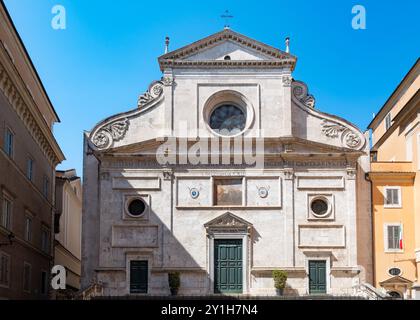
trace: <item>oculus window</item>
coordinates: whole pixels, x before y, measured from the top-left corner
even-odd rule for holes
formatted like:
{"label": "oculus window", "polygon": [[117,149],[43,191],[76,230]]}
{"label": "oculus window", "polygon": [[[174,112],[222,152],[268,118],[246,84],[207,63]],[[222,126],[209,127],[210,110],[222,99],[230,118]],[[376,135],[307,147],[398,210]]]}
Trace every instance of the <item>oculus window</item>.
{"label": "oculus window", "polygon": [[146,206],[143,200],[141,199],[135,199],[131,201],[128,206],[128,213],[132,216],[136,217],[140,216],[145,212]]}

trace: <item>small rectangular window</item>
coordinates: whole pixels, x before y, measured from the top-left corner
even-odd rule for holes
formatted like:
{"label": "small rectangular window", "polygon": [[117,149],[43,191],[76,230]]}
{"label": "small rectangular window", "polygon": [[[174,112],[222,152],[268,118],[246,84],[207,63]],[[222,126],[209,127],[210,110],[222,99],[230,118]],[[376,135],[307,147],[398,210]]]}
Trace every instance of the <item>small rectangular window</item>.
{"label": "small rectangular window", "polygon": [[4,148],[7,155],[12,158],[13,157],[14,147],[14,135],[12,131],[8,128],[6,128],[5,140],[5,144]]}
{"label": "small rectangular window", "polygon": [[32,158],[28,158],[27,161],[27,178],[31,181],[33,181],[33,168],[34,162]]}
{"label": "small rectangular window", "polygon": [[400,225],[388,225],[387,228],[387,246],[388,250],[401,250],[403,249],[402,244],[402,229]]}
{"label": "small rectangular window", "polygon": [[31,242],[32,238],[32,218],[28,216],[27,216],[25,220],[25,239],[26,241]]}
{"label": "small rectangular window", "polygon": [[43,183],[43,193],[44,197],[48,198],[49,194],[49,178],[46,176],[44,176]]}
{"label": "small rectangular window", "polygon": [[44,227],[41,233],[41,248],[44,252],[49,254],[50,252],[50,239],[49,230],[45,228]]}
{"label": "small rectangular window", "polygon": [[23,277],[23,290],[27,292],[30,292],[31,290],[31,266],[30,264],[25,262],[24,264]]}
{"label": "small rectangular window", "polygon": [[1,216],[0,222],[3,227],[7,229],[11,229],[11,223],[12,205],[12,201],[4,195],[3,196],[3,200]]}
{"label": "small rectangular window", "polygon": [[41,273],[41,287],[40,291],[42,295],[46,295],[48,290],[48,276],[47,272],[43,271]]}
{"label": "small rectangular window", "polygon": [[388,130],[391,126],[391,115],[392,114],[388,113],[385,118],[385,129]]}
{"label": "small rectangular window", "polygon": [[387,207],[401,207],[401,189],[398,187],[385,187],[385,202],[384,206]]}
{"label": "small rectangular window", "polygon": [[10,256],[0,252],[0,286],[7,287],[11,286],[10,285]]}
{"label": "small rectangular window", "polygon": [[243,183],[242,178],[237,178],[233,179],[214,179],[214,205],[221,206],[241,206],[243,203],[243,198],[242,185]]}

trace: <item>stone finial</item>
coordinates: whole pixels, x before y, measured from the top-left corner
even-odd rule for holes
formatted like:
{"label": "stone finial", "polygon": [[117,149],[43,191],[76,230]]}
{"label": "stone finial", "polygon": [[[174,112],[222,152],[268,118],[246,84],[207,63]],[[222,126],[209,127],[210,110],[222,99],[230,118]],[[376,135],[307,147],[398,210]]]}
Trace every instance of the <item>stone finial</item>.
{"label": "stone finial", "polygon": [[169,46],[170,40],[171,39],[167,36],[166,35],[165,42],[165,54],[168,53]]}
{"label": "stone finial", "polygon": [[290,46],[289,48],[290,42],[290,38],[288,37],[287,36],[285,40],[286,48],[286,53],[289,53],[290,51]]}

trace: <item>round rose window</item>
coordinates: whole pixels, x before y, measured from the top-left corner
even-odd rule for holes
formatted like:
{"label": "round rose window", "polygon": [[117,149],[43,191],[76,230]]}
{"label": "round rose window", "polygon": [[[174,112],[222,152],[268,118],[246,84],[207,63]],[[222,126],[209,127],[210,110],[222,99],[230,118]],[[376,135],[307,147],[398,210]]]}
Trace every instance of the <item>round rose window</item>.
{"label": "round rose window", "polygon": [[246,115],[242,109],[234,105],[228,104],[224,104],[214,109],[210,116],[209,122],[210,128],[214,130],[221,135],[230,136],[238,134],[245,129],[246,121]]}

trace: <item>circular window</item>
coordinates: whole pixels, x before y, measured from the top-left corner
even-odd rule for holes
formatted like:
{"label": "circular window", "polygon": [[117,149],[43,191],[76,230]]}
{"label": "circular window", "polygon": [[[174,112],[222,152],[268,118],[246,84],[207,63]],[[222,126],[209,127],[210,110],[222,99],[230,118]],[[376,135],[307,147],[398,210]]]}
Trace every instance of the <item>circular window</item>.
{"label": "circular window", "polygon": [[223,104],[213,110],[210,116],[209,122],[210,128],[218,132],[219,134],[227,136],[232,136],[238,134],[244,130],[246,125],[246,115],[244,111],[239,107],[232,104]]}
{"label": "circular window", "polygon": [[227,54],[224,58],[224,60],[231,60],[231,57],[228,55]]}
{"label": "circular window", "polygon": [[146,206],[145,202],[143,200],[139,199],[134,199],[130,201],[130,202],[127,209],[128,209],[128,213],[132,216],[136,217],[140,216],[145,212]]}
{"label": "circular window", "polygon": [[328,200],[324,198],[317,198],[311,201],[311,209],[314,215],[320,217],[324,217],[328,215],[330,211],[330,208]]}
{"label": "circular window", "polygon": [[394,267],[392,269],[391,267],[388,271],[389,274],[393,276],[397,276],[401,275],[402,272],[401,269]]}

